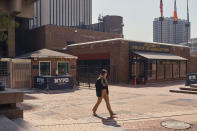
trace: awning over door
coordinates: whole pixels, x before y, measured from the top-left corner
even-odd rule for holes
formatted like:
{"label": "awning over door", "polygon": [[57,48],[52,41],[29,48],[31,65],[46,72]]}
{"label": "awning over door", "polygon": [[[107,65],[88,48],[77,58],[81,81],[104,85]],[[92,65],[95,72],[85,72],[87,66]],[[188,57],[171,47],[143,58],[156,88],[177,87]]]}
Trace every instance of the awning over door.
{"label": "awning over door", "polygon": [[187,59],[173,54],[165,53],[150,52],[133,52],[136,54],[145,58],[153,60],[175,60],[186,61]]}

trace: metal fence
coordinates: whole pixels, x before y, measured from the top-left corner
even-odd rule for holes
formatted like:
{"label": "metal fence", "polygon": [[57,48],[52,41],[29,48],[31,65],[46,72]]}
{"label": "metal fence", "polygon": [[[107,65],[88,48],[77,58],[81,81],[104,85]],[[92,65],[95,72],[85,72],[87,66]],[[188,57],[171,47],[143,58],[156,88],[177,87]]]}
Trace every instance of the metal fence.
{"label": "metal fence", "polygon": [[94,87],[95,82],[99,75],[102,69],[104,69],[108,70],[108,79],[110,83],[114,83],[116,80],[116,70],[114,66],[106,66],[108,65],[100,66],[94,66],[82,65],[78,65],[77,70],[77,81],[79,86],[83,86]]}
{"label": "metal fence", "polygon": [[10,86],[10,77],[9,73],[10,75],[10,70],[9,69],[10,65],[8,60],[3,60],[5,61],[0,61],[0,84],[1,82],[3,86],[7,88],[11,87]]}

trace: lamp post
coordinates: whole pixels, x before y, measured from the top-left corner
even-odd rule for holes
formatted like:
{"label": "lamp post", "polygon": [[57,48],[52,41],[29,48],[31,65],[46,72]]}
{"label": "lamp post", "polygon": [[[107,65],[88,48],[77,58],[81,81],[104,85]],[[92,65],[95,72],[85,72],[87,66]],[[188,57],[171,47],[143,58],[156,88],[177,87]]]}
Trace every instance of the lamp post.
{"label": "lamp post", "polygon": [[173,22],[174,26],[174,44],[176,44],[176,26],[178,22],[176,21]]}
{"label": "lamp post", "polygon": [[160,32],[161,37],[160,35],[161,39],[160,42],[163,43],[163,22],[164,18],[163,13],[163,0],[161,0],[160,3],[160,8],[161,18],[160,16],[159,20],[161,23],[161,34]]}
{"label": "lamp post", "polygon": [[187,1],[187,21],[186,25],[187,35],[186,40],[187,38],[187,44],[189,44],[189,38],[190,40],[189,33],[190,24],[189,13],[189,5],[188,0]]}
{"label": "lamp post", "polygon": [[160,38],[161,36],[160,42],[163,43],[163,25],[164,17],[162,15],[159,19],[159,20],[161,23],[161,29],[160,36],[161,34]]}
{"label": "lamp post", "polygon": [[189,31],[190,23],[188,21],[185,26],[186,26],[186,31],[187,31],[186,35],[188,35],[186,37],[188,46],[189,44]]}

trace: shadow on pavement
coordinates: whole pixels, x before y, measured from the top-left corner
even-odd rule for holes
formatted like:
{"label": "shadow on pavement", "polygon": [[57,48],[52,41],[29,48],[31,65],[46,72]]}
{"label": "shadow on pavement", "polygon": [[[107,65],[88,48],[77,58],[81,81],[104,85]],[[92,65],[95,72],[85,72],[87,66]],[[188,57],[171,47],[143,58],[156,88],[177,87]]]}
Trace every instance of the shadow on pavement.
{"label": "shadow on pavement", "polygon": [[29,93],[24,93],[27,94],[58,94],[71,93],[76,91],[80,89],[69,89],[55,90],[46,90],[36,89],[32,89],[33,91]]}
{"label": "shadow on pavement", "polygon": [[25,94],[24,95],[24,100],[29,100],[38,99],[36,97]]}
{"label": "shadow on pavement", "polygon": [[113,117],[104,118],[100,116],[96,115],[98,116],[94,116],[96,117],[100,119],[101,119],[102,123],[107,126],[120,127],[121,127]]}
{"label": "shadow on pavement", "polygon": [[36,108],[37,107],[30,104],[22,103],[17,103],[17,107],[19,107],[19,108],[24,110],[24,111],[28,110],[32,110]]}

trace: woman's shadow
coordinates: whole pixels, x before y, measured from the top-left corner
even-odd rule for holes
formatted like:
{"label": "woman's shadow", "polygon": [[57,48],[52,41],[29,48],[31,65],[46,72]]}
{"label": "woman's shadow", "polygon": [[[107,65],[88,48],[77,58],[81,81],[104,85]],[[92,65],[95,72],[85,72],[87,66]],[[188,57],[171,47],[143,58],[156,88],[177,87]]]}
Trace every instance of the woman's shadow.
{"label": "woman's shadow", "polygon": [[96,115],[95,117],[99,118],[100,120],[101,118],[102,123],[107,126],[120,127],[121,127],[114,118],[117,118],[115,117],[110,117],[104,118],[100,116]]}

